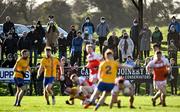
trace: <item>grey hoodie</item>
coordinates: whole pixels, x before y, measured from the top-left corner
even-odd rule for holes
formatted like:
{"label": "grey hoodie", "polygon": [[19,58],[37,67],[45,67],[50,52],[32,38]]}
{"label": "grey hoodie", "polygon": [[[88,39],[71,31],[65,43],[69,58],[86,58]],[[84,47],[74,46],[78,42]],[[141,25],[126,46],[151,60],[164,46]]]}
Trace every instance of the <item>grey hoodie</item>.
{"label": "grey hoodie", "polygon": [[99,37],[106,37],[108,35],[109,31],[109,27],[107,23],[105,22],[103,23],[99,23],[97,26],[96,32]]}

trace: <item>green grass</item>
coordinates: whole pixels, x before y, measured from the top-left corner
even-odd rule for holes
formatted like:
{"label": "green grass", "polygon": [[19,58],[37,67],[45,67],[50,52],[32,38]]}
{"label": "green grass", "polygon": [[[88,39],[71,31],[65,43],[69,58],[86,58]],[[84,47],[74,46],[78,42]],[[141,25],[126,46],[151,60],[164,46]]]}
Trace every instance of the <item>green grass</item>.
{"label": "green grass", "polygon": [[[93,112],[93,107],[91,107],[88,109],[83,109],[83,108],[80,104],[80,100],[76,100],[75,105],[70,105],[72,106],[67,105],[64,103],[67,98],[68,100],[68,97],[66,96],[56,96],[56,105],[53,105],[47,106],[43,97],[41,96],[25,96],[22,102],[21,107],[16,107],[12,106],[12,105],[14,101],[14,97],[0,97],[0,103],[1,107],[0,108],[0,112]],[[122,108],[118,109],[115,104],[113,108],[114,109],[109,109],[109,107],[105,106],[100,107],[98,111],[99,112],[140,112],[140,111],[145,112],[179,112],[180,108],[180,102],[179,104],[180,98],[180,97],[176,96],[168,96],[167,99],[167,107],[163,107],[159,106],[153,107],[151,104],[151,97],[147,96],[137,96],[136,95],[134,104],[136,108],[134,109],[129,109],[128,104],[128,97],[121,97],[120,95],[120,97],[122,101]],[[109,96],[106,102],[109,103],[110,98]]]}

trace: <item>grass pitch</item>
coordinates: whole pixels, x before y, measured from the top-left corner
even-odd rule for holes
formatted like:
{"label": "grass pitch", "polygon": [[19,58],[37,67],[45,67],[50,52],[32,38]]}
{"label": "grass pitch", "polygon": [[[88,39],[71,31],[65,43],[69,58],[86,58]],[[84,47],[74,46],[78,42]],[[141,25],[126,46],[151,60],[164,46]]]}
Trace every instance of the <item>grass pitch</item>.
{"label": "grass pitch", "polygon": [[[80,101],[78,100],[76,100],[75,105],[66,105],[65,102],[69,97],[65,96],[56,96],[56,105],[49,105],[51,106],[46,105],[45,101],[43,97],[44,96],[25,96],[23,100],[22,101],[21,107],[14,107],[13,105],[14,101],[14,97],[0,97],[0,112],[93,112],[93,108],[95,108],[92,106],[88,109],[83,109],[83,106],[80,105]],[[120,96],[122,102],[121,106],[122,106],[119,110],[115,104],[113,108],[114,109],[109,109],[109,107],[107,106],[101,106],[97,112],[179,112],[180,110],[180,97],[178,96],[167,96],[167,107],[163,107],[159,106],[153,107],[151,104],[151,97],[147,96],[135,96],[135,100],[134,104],[136,108],[134,109],[129,109],[128,104],[128,97],[126,97]],[[110,97],[108,97],[106,101],[106,103],[109,103]]]}

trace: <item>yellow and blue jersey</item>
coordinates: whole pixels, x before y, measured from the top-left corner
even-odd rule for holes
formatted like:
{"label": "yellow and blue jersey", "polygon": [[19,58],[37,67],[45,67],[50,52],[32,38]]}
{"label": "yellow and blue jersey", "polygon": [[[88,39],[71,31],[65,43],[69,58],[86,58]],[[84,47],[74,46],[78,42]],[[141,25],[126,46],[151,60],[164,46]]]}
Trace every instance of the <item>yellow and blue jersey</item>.
{"label": "yellow and blue jersey", "polygon": [[114,83],[115,81],[115,79],[117,75],[119,63],[117,61],[111,60],[106,60],[108,61],[101,62],[100,66],[99,67],[99,72],[100,78],[99,76],[100,80],[101,81],[105,83]]}
{"label": "yellow and blue jersey", "polygon": [[29,63],[29,59],[27,59],[19,58],[16,62],[16,63],[14,67],[15,71],[14,70],[14,75],[12,75],[16,78],[24,78],[23,74],[19,72],[24,72],[24,73],[28,70],[30,70]]}
{"label": "yellow and blue jersey", "polygon": [[52,58],[43,58],[40,63],[40,66],[43,67],[44,71],[44,77],[56,77],[57,71],[57,67],[60,66],[60,63],[58,59],[54,57],[50,57]]}

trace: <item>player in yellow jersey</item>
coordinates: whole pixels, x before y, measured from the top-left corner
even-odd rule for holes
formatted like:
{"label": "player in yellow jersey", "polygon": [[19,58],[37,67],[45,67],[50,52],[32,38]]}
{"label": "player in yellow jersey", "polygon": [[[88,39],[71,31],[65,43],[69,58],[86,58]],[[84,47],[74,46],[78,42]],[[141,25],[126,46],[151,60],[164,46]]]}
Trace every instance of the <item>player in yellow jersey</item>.
{"label": "player in yellow jersey", "polygon": [[17,60],[15,65],[14,66],[14,78],[15,84],[17,87],[16,95],[15,96],[16,98],[14,106],[21,106],[20,104],[23,97],[24,91],[25,90],[24,83],[25,72],[29,70],[30,70],[29,64],[29,60],[28,56],[29,56],[28,50],[25,49],[21,51],[21,57]]}
{"label": "player in yellow jersey", "polygon": [[40,66],[39,68],[37,77],[39,77],[44,71],[43,89],[44,87],[44,95],[47,102],[47,105],[50,105],[49,98],[49,94],[52,95],[52,103],[54,106],[55,102],[55,98],[54,94],[52,90],[53,83],[55,79],[56,78],[57,78],[58,71],[61,70],[61,76],[63,76],[64,72],[64,71],[58,59],[52,56],[51,51],[51,47],[46,47],[45,49],[45,53],[46,57],[42,58],[41,63],[40,61]]}
{"label": "player in yellow jersey", "polygon": [[92,95],[90,99],[90,103],[86,104],[84,107],[84,108],[88,108],[94,101],[95,103],[95,101],[102,92],[102,95],[99,100],[97,104],[96,103],[95,112],[99,107],[99,106],[103,104],[107,95],[111,93],[111,91],[113,88],[115,84],[115,79],[117,75],[118,67],[119,69],[119,64],[118,62],[114,60],[113,52],[112,51],[108,49],[105,53],[105,61],[101,62],[99,67],[98,76],[99,81],[96,89]]}

